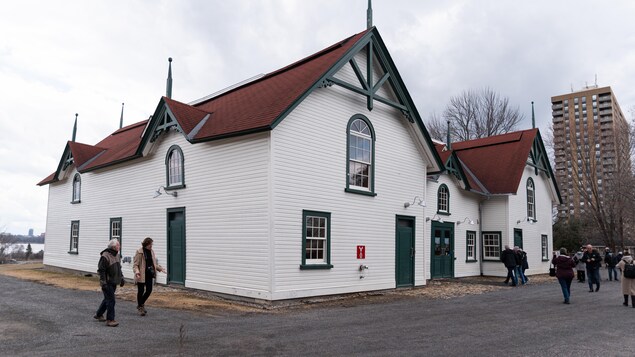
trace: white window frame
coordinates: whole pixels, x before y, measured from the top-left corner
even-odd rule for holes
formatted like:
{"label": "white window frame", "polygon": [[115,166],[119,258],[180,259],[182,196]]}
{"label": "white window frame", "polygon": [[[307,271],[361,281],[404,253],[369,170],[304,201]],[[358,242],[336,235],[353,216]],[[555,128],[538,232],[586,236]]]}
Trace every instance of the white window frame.
{"label": "white window frame", "polygon": [[545,261],[549,260],[549,253],[548,240],[548,236],[546,235],[541,235],[541,246],[542,260]]}
{"label": "white window frame", "polygon": [[[347,148],[349,160],[349,174],[348,187],[352,189],[367,191],[371,192],[371,186],[373,171],[372,163],[373,161],[373,139],[371,127],[369,125],[366,121],[360,118],[356,118],[351,122],[349,130],[349,147]],[[350,142],[353,137],[361,141],[368,146],[368,160],[364,160],[363,157],[358,159],[357,155],[353,155],[352,149],[365,151],[366,147],[353,146]],[[368,175],[366,182],[367,186],[356,184],[357,177],[361,175],[363,183],[363,175],[356,174],[358,166],[366,166]]]}
{"label": "white window frame", "polygon": [[303,210],[303,222],[302,226],[303,230],[302,237],[302,262],[299,269],[329,269],[333,267],[330,263],[330,227],[331,213],[315,211]]}
{"label": "white window frame", "polygon": [[447,185],[443,184],[439,187],[438,191],[437,202],[438,207],[437,208],[438,213],[449,213],[449,188]]}
{"label": "white window frame", "polygon": [[476,232],[474,231],[467,231],[466,234],[466,261],[476,261]]}
{"label": "white window frame", "polygon": [[483,260],[500,260],[501,248],[501,232],[482,232],[482,237],[483,245],[482,243],[483,251]]}
{"label": "white window frame", "polygon": [[72,186],[72,203],[77,203],[81,202],[81,176],[78,174],[76,174],[73,179]]}
{"label": "white window frame", "polygon": [[79,221],[71,221],[70,243],[69,253],[73,253],[76,254],[78,253],[79,231]]}
{"label": "white window frame", "polygon": [[166,178],[167,184],[166,188],[179,188],[184,187],[184,155],[181,149],[176,144],[168,150],[166,158]]}
{"label": "white window frame", "polygon": [[536,219],[535,193],[535,186],[533,181],[530,177],[527,181],[526,190],[527,194],[527,214],[528,220],[532,220],[535,221]]}

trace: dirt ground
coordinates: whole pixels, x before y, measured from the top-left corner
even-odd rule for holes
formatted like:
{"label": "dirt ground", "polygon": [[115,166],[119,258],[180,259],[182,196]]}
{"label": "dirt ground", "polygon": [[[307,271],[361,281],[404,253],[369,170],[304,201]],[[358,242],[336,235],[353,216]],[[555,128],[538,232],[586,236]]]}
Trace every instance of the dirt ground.
{"label": "dirt ground", "polygon": [[[426,286],[412,288],[396,289],[323,297],[309,298],[273,304],[264,304],[248,303],[225,299],[206,292],[189,289],[174,288],[161,285],[155,285],[151,298],[147,304],[148,307],[158,307],[194,311],[205,313],[216,313],[220,311],[235,312],[278,312],[284,310],[300,308],[308,308],[327,305],[346,305],[374,303],[402,298],[410,298],[414,297],[434,299],[449,299],[461,296],[479,294],[497,290],[510,288],[503,284],[501,277],[469,277],[463,278],[430,280]],[[31,263],[29,264],[12,264],[0,265],[0,274],[48,285],[69,289],[100,292],[97,276],[86,276],[45,270],[42,263]],[[116,294],[118,299],[136,301],[136,287],[128,281],[123,288],[118,288]],[[530,284],[537,284],[552,282],[556,279],[545,274],[530,276]]]}

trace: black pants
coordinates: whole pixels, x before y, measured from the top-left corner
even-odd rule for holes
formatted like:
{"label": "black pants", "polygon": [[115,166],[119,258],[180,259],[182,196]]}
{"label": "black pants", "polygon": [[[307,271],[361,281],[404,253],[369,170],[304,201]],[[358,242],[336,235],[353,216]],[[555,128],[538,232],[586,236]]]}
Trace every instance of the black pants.
{"label": "black pants", "polygon": [[145,276],[145,283],[138,282],[137,284],[138,292],[137,296],[138,306],[143,306],[151,294],[152,293],[153,281],[152,274],[146,271]]}
{"label": "black pants", "polygon": [[583,270],[577,270],[577,277],[578,281],[583,282],[585,282],[585,271]]}
{"label": "black pants", "polygon": [[107,312],[106,320],[115,320],[115,293],[117,286],[113,284],[107,284],[102,286],[102,290],[104,297],[96,313],[97,316],[103,316],[104,312]]}

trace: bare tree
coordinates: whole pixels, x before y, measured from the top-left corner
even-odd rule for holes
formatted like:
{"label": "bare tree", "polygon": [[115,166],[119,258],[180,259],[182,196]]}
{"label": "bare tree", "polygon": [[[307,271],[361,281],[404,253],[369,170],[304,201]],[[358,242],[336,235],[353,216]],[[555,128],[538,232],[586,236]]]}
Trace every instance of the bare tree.
{"label": "bare tree", "polygon": [[[478,90],[468,90],[451,98],[442,115],[443,121],[451,123],[450,135],[451,141],[462,141],[492,136],[509,132],[515,130],[517,125],[524,117],[517,108],[512,108],[507,97],[503,97],[488,87]],[[432,137],[442,139],[447,136],[442,134],[447,132],[447,125],[434,113],[426,125]]]}
{"label": "bare tree", "polygon": [[601,135],[607,135],[614,136],[615,142],[614,147],[607,147],[607,151],[601,151],[599,147],[590,147],[585,143],[571,140],[572,150],[566,150],[566,159],[578,161],[571,165],[571,176],[572,188],[578,193],[580,201],[580,215],[582,219],[593,221],[603,243],[612,248],[618,247],[623,248],[627,243],[634,220],[633,214],[635,198],[635,180],[633,174],[631,162],[632,151],[632,140],[631,135],[635,132],[630,124],[626,122],[625,127],[617,127],[602,131]]}
{"label": "bare tree", "polygon": [[10,234],[4,232],[0,232],[0,263],[4,262],[8,257],[8,253],[12,251],[14,245],[17,241],[16,237]]}

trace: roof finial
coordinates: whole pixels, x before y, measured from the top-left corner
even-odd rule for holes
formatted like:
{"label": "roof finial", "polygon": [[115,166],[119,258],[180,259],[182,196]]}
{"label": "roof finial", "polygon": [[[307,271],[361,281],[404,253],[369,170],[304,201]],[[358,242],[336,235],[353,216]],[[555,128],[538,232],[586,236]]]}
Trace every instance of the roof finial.
{"label": "roof finial", "polygon": [[78,115],[76,112],[75,116],[75,120],[72,135],[72,142],[75,142],[76,138],[77,126],[77,119]]}
{"label": "roof finial", "polygon": [[367,29],[369,29],[373,26],[372,23],[372,7],[371,0],[368,0],[367,19]]}
{"label": "roof finial", "polygon": [[169,64],[168,76],[167,80],[166,91],[166,96],[167,98],[171,98],[172,90],[172,74],[171,67],[172,57],[168,58]]}
{"label": "roof finial", "polygon": [[123,119],[124,107],[124,103],[122,103],[122,106],[120,120],[120,126],[119,128],[121,129],[123,125]]}
{"label": "roof finial", "polygon": [[532,106],[532,128],[533,130],[536,126],[535,125],[535,120],[534,105],[534,101],[531,102]]}
{"label": "roof finial", "polygon": [[450,120],[447,120],[447,139],[446,144],[447,150],[451,150],[451,141],[450,136],[451,138],[450,131]]}

